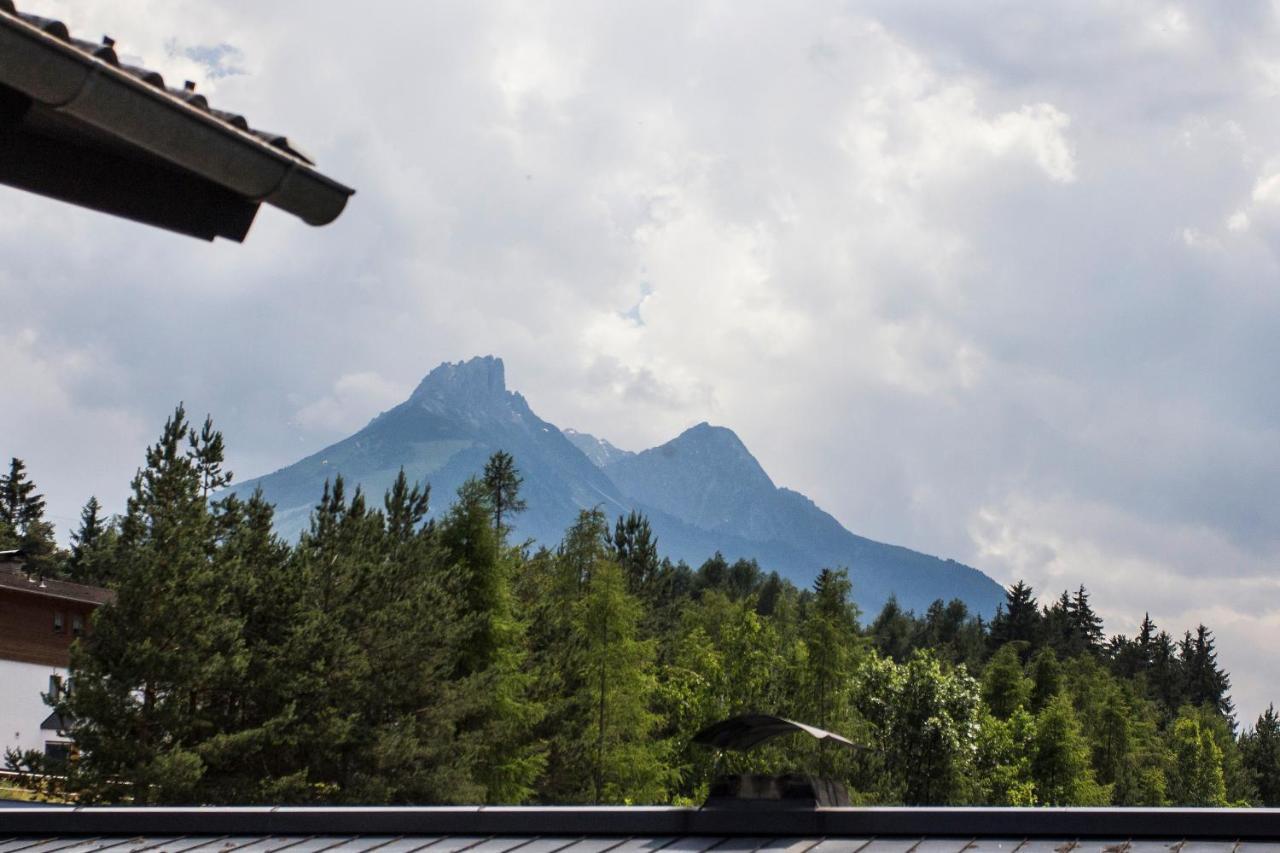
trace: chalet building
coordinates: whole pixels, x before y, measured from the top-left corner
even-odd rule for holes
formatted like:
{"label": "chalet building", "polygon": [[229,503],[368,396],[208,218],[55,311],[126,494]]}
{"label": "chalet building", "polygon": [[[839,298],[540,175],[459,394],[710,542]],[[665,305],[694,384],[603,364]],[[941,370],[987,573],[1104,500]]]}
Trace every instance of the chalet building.
{"label": "chalet building", "polygon": [[0,747],[22,751],[35,750],[57,758],[66,755],[71,743],[60,730],[60,722],[45,703],[42,694],[56,694],[66,689],[71,643],[90,630],[90,616],[98,606],[110,600],[112,593],[105,589],[35,576],[26,572],[20,551],[0,552]]}

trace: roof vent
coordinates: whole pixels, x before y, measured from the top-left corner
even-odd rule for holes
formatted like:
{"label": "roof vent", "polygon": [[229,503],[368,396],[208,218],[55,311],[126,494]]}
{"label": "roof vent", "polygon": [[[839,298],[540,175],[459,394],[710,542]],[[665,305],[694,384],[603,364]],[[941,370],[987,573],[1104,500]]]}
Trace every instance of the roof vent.
{"label": "roof vent", "polygon": [[[846,807],[850,805],[849,793],[841,782],[800,773],[790,773],[782,775],[738,774],[719,775],[712,784],[704,808],[758,809],[762,808],[809,809],[824,807]],[[823,744],[834,743],[850,748],[859,747],[843,736],[808,725],[772,715],[749,713],[724,720],[707,727],[693,737],[692,742],[719,750],[746,751],[779,736],[798,733],[806,734]]]}

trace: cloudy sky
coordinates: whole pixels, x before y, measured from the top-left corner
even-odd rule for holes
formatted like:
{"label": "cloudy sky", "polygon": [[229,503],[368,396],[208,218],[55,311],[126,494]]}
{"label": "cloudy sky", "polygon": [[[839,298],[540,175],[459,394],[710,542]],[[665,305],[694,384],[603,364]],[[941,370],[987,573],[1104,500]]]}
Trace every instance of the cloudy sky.
{"label": "cloudy sky", "polygon": [[734,427],[778,482],[807,493],[857,533],[970,562],[1004,583],[1021,577],[1048,593],[1086,583],[1114,631],[1132,632],[1144,609],[1171,631],[1203,621],[1216,631],[1241,710],[1255,716],[1280,684],[1280,315],[1280,9],[1271,3],[1059,2],[659,2],[591,4],[197,0],[16,0],[21,9],[62,18],[80,38],[115,37],[119,51],[290,137],[359,193],[337,223],[319,230],[265,207],[245,244],[206,244],[0,189],[0,305],[7,341],[0,349],[0,455],[25,457],[64,529],[90,493],[117,510],[145,446],[178,400],[222,426],[240,479],[270,471],[347,434],[402,398],[434,364],[490,352],[506,358],[508,379],[544,418],[641,450],[702,419]]}

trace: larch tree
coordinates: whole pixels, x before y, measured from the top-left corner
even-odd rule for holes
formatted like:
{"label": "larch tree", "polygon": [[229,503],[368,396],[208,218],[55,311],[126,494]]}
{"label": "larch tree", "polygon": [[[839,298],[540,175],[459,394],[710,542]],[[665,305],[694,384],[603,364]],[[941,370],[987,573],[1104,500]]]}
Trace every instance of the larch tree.
{"label": "larch tree", "polygon": [[494,530],[500,537],[505,530],[503,519],[526,510],[526,501],[520,496],[520,488],[523,482],[512,455],[502,450],[498,450],[491,455],[484,468],[482,480],[490,502]]}

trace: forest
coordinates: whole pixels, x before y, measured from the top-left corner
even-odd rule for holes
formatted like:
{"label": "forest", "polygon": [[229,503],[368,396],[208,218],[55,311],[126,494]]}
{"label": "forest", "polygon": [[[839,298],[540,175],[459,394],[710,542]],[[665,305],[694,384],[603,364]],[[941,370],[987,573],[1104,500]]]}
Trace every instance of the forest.
{"label": "forest", "polygon": [[[697,567],[665,560],[644,516],[583,511],[555,549],[515,540],[510,525],[525,507],[517,459],[500,451],[430,519],[430,487],[400,478],[385,495],[367,495],[336,478],[323,489],[300,541],[290,544],[273,534],[273,508],[260,497],[220,497],[229,480],[222,437],[209,419],[194,426],[180,405],[145,454],[123,513],[109,518],[91,498],[66,550],[58,547],[35,482],[16,457],[0,480],[0,549],[23,548],[29,571],[112,588],[116,599],[98,610],[87,635],[74,643],[68,689],[47,698],[77,746],[71,760],[54,766],[43,755],[7,753],[5,763],[46,796],[96,803],[702,803],[715,772],[811,772],[843,780],[855,804],[1280,806],[1280,719],[1273,707],[1246,725],[1237,720],[1211,631],[1201,624],[1178,635],[1145,618],[1132,635],[1107,635],[1084,586],[1043,600],[1020,581],[990,621],[940,599],[924,613],[905,612],[892,601],[878,614],[861,614],[853,603],[849,567],[829,566],[804,590],[749,560],[727,561],[717,553]],[[860,748],[836,749],[787,740],[749,753],[717,755],[689,743],[693,734],[712,722],[746,711],[773,713],[844,734]]]}

